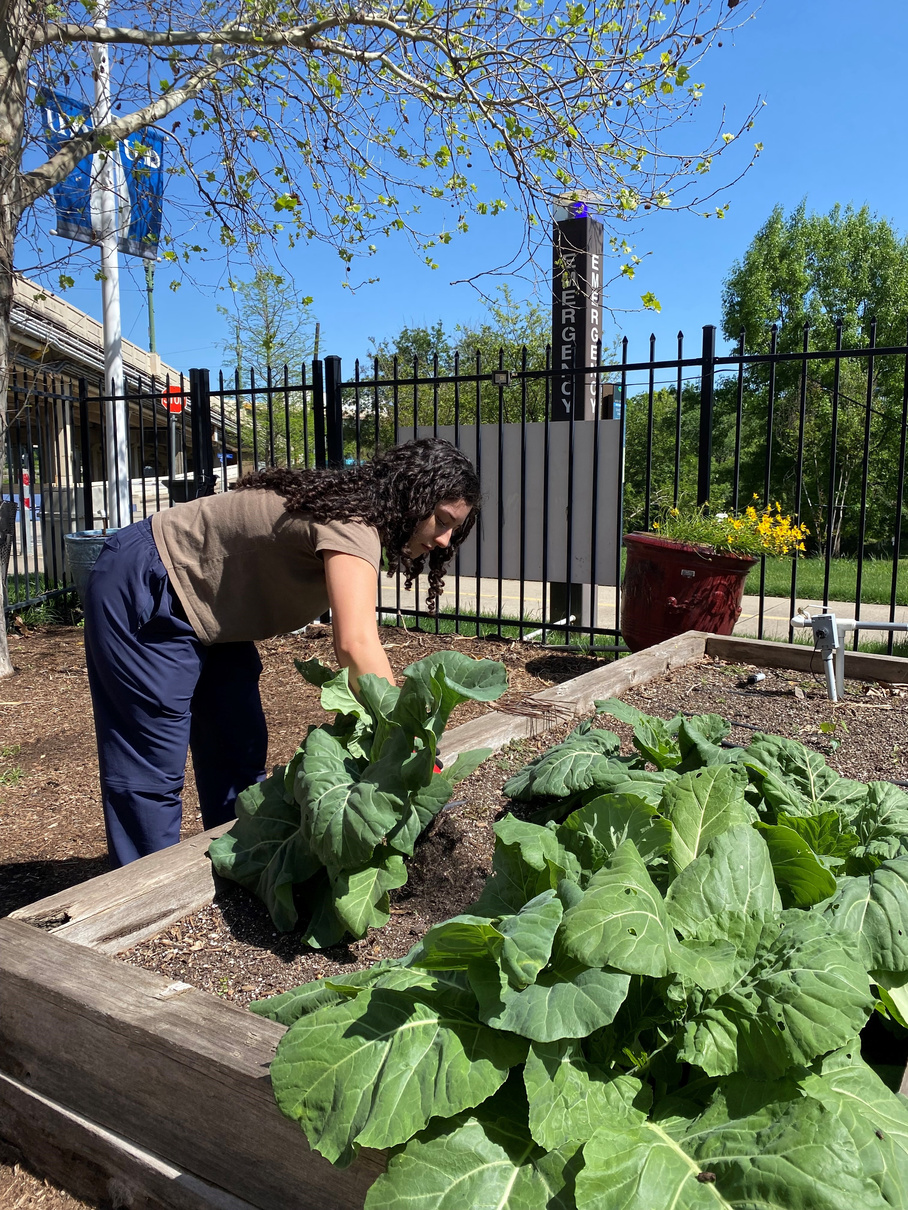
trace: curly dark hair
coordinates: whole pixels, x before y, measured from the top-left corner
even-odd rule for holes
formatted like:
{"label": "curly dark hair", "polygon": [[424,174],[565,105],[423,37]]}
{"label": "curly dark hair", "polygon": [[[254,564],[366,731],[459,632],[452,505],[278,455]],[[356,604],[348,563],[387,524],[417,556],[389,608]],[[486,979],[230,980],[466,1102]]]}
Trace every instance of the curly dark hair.
{"label": "curly dark hair", "polygon": [[[444,587],[443,577],[446,566],[473,528],[482,503],[478,476],[469,458],[449,442],[439,438],[425,438],[404,443],[376,455],[371,461],[345,469],[299,470],[272,468],[247,475],[237,482],[235,490],[270,489],[284,497],[286,510],[308,512],[316,521],[357,520],[377,527],[387,558],[389,575],[402,571],[407,589],[411,588],[414,578],[428,569],[427,611],[434,612]],[[454,532],[449,546],[414,558],[404,549],[418,523],[428,518],[442,501],[463,500],[472,508],[467,518]]]}

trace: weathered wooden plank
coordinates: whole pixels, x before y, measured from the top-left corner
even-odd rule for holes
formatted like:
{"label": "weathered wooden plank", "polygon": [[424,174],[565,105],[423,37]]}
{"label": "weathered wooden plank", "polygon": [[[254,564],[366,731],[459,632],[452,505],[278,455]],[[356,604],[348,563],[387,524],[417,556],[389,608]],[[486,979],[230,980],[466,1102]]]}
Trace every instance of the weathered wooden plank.
{"label": "weathered wooden plank", "polygon": [[534,694],[506,711],[493,711],[445,733],[441,749],[446,760],[460,752],[478,747],[490,747],[497,750],[513,740],[541,733],[563,720],[591,713],[595,700],[618,695],[629,688],[656,678],[672,668],[686,664],[703,655],[707,636],[700,632],[692,631]]}
{"label": "weathered wooden plank", "polygon": [[206,852],[211,839],[229,829],[230,824],[224,824],[205,833],[194,836],[168,849],[45,898],[11,913],[11,917],[51,930],[57,935],[104,953],[121,953],[146,938],[157,935],[169,924],[191,914],[212,900],[215,876]]}
{"label": "weathered wooden plank", "polygon": [[[823,660],[819,653],[811,646],[724,636],[708,635],[706,641],[706,653],[722,660],[810,672],[823,676]],[[845,678],[901,684],[908,683],[908,660],[898,657],[851,651],[845,651]]]}
{"label": "weathered wooden plank", "polygon": [[34,1169],[77,1196],[100,1204],[139,1210],[158,1210],[165,1205],[170,1210],[255,1210],[250,1203],[200,1179],[29,1089],[18,1082],[0,1074],[0,1140]]}
{"label": "weathered wooden plank", "polygon": [[267,1072],[283,1028],[207,994],[61,939],[9,918],[0,921],[0,1071],[23,1085],[205,1181],[224,1188],[264,1210],[347,1210],[361,1206],[367,1189],[384,1165],[382,1153],[364,1152],[352,1167],[340,1171],[308,1149],[304,1134],[276,1109]]}

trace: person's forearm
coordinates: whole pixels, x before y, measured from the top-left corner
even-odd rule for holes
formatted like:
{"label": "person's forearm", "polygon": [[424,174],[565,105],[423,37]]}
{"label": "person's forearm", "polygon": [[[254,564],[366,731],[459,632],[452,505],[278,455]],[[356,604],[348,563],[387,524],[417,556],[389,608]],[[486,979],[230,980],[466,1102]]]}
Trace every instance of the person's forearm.
{"label": "person's forearm", "polygon": [[384,649],[378,641],[366,638],[358,641],[352,641],[345,644],[335,644],[335,654],[340,667],[349,669],[349,679],[351,687],[356,691],[360,676],[371,673],[384,678],[391,684],[395,684],[395,678]]}

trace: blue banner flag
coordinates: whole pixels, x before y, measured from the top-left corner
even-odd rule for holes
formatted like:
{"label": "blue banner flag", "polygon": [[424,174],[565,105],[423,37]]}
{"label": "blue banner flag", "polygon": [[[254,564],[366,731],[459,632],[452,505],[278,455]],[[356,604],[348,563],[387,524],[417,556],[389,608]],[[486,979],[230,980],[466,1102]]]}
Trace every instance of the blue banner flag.
{"label": "blue banner flag", "polygon": [[[163,185],[163,137],[157,130],[147,129],[129,135],[118,145],[114,168],[118,206],[118,247],[124,253],[150,259],[156,258],[161,226]],[[57,220],[55,235],[86,242],[97,242],[98,224],[91,196],[92,156],[83,159],[64,180],[53,189]],[[42,95],[45,140],[49,156],[55,154],[74,136],[92,127],[91,110],[87,104],[59,93],[48,91]]]}
{"label": "blue banner flag", "polygon": [[121,250],[129,254],[152,259],[156,256],[161,227],[163,187],[163,136],[157,130],[146,128],[129,136],[119,144],[128,193],[129,209],[129,221],[119,239]]}

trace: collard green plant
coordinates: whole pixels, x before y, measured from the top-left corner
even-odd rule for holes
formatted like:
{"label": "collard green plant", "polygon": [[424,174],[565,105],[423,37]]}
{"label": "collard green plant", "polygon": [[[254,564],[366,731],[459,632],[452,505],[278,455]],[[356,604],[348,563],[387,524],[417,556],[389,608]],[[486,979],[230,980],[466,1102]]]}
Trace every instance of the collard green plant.
{"label": "collard green plant", "polygon": [[[722,748],[727,725],[713,716],[659,721],[610,700],[596,707],[634,725],[638,758],[618,758],[617,740],[587,724],[509,781],[510,792],[521,801],[566,801],[575,808],[559,823],[500,819],[492,874],[472,912],[435,925],[408,955],[345,978],[320,980],[252,1008],[289,1026],[271,1068],[280,1109],[301,1124],[311,1144],[336,1163],[348,1162],[362,1145],[391,1148],[388,1170],[368,1191],[366,1210],[491,1204],[504,1210],[752,1210],[891,1210],[908,1205],[908,1103],[894,1091],[901,1073],[861,1054],[869,1018],[908,1039],[908,796],[892,784],[849,782],[794,742],[758,734],[747,749]],[[650,775],[644,793],[635,792],[634,773]]]}
{"label": "collard green plant", "polygon": [[440,773],[434,771],[438,741],[456,705],[467,700],[492,701],[508,687],[503,665],[449,651],[433,654],[405,669],[402,689],[370,673],[359,678],[359,698],[350,690],[347,669],[336,675],[317,660],[296,663],[305,680],[321,687],[321,707],[336,712],[335,722],[312,728],[288,765],[276,767],[268,779],[245,790],[237,799],[237,822],[230,831],[212,842],[208,851],[217,872],[251,889],[265,902],[277,927],[286,932],[298,926],[298,903],[305,899],[310,915],[303,939],[314,948],[334,944],[347,932],[360,939],[370,927],[382,927],[389,918],[389,892],[407,882],[404,858],[412,855],[419,835],[450,799],[454,784],[474,771],[491,750],[481,749],[461,754]]}

